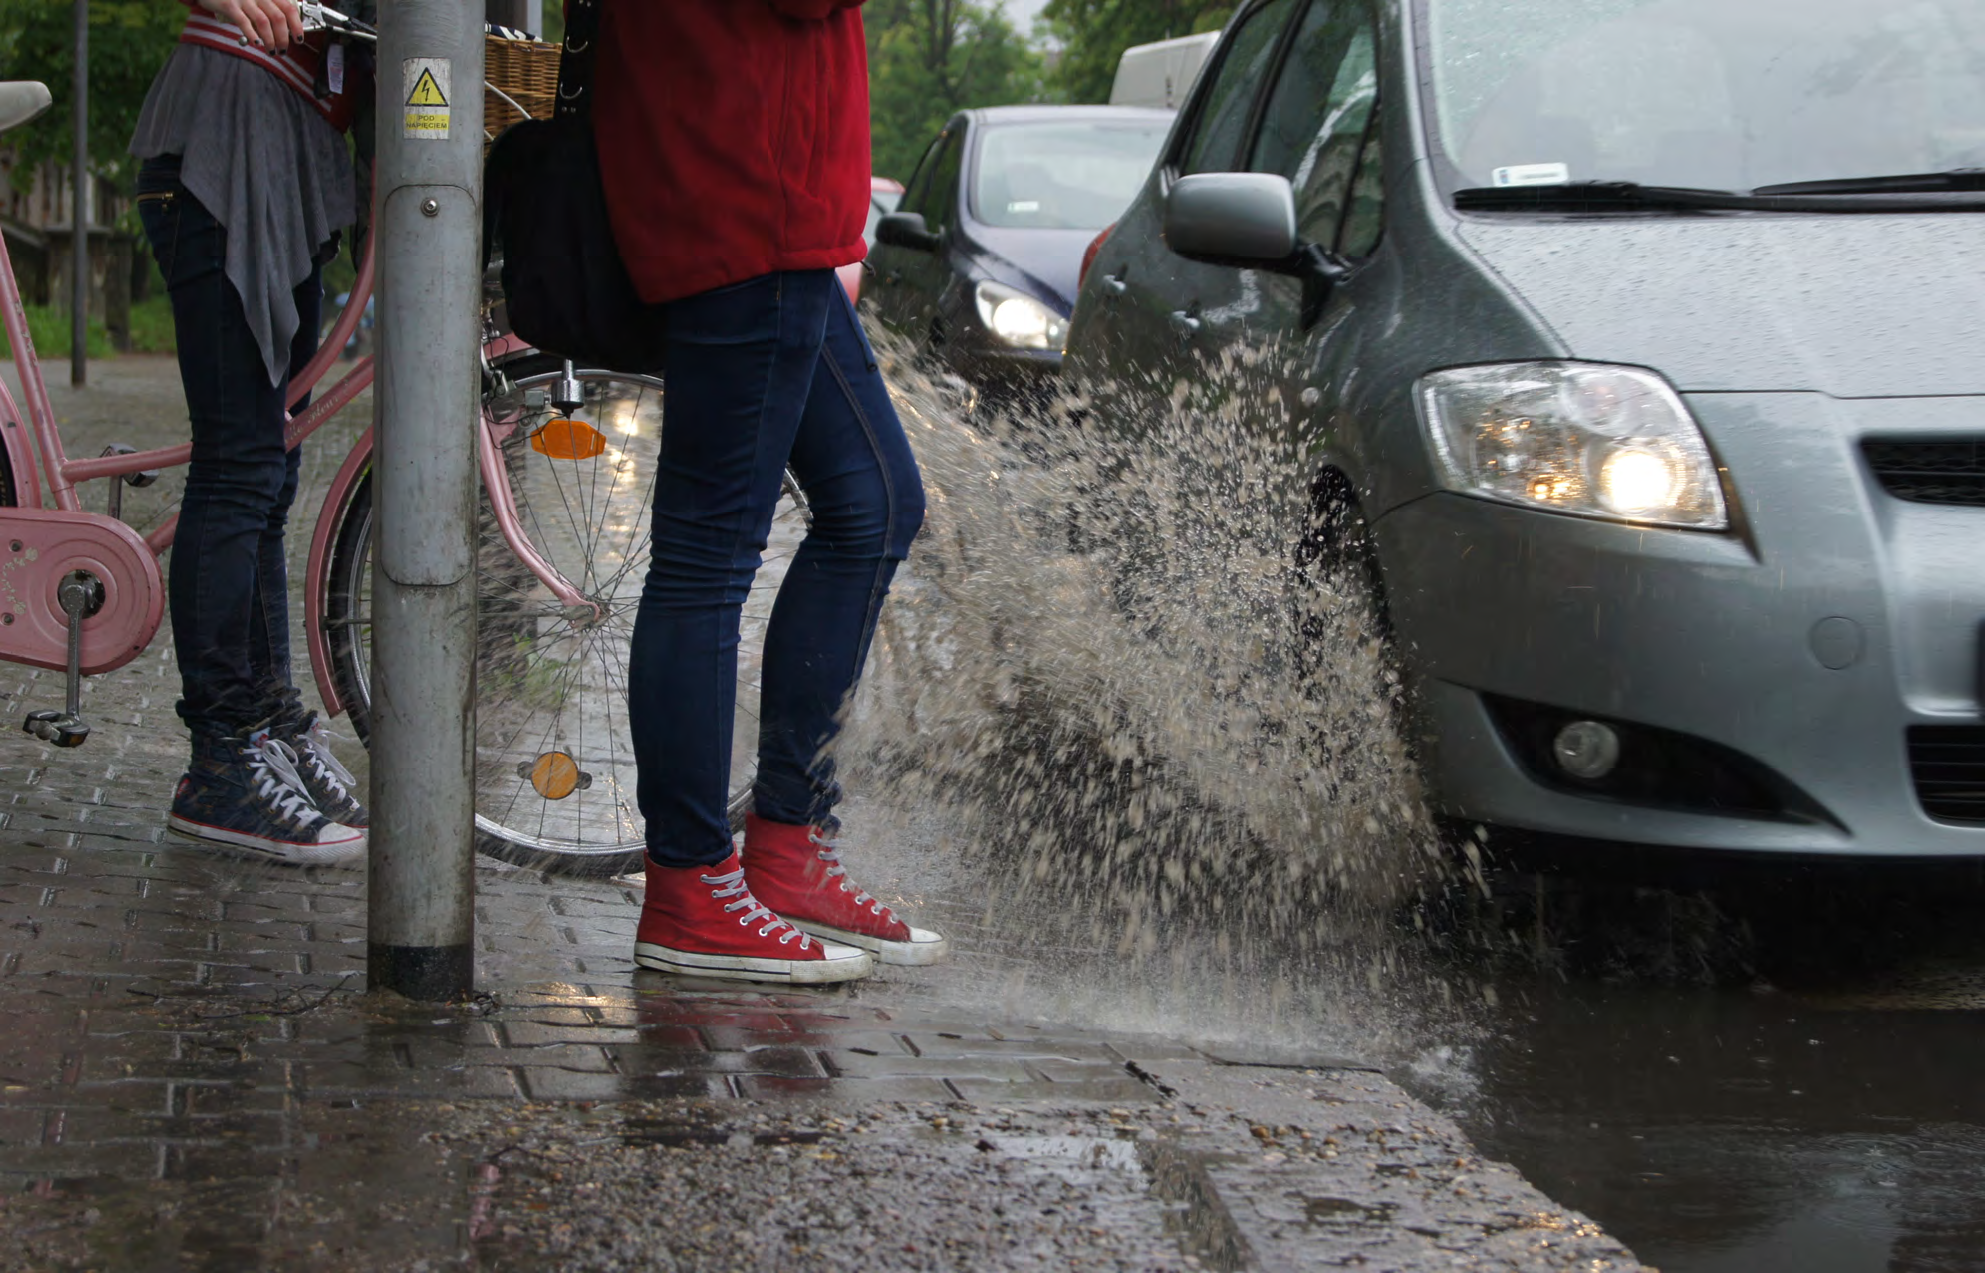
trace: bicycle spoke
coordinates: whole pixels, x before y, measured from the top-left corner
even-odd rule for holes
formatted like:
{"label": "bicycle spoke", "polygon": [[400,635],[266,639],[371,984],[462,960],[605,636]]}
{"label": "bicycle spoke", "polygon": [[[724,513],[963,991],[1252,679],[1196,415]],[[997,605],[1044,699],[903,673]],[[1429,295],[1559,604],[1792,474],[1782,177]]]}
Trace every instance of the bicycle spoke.
{"label": "bicycle spoke", "polygon": [[[567,607],[518,558],[487,505],[476,544],[481,621],[477,649],[485,706],[478,736],[478,823],[490,834],[551,855],[638,852],[643,838],[635,786],[637,768],[627,721],[632,637],[652,548],[652,506],[660,490],[659,439],[664,389],[648,380],[589,371],[582,378],[587,391],[580,418],[608,438],[600,456],[556,462],[529,446],[529,439],[556,411],[529,406],[557,373],[519,379],[522,410],[501,409],[519,422],[501,447],[502,471],[492,479],[508,483],[521,532],[558,574],[601,607],[597,621],[574,624],[565,617]],[[760,716],[762,645],[771,605],[804,535],[804,500],[783,495],[763,557],[740,612],[741,662],[732,739],[743,738],[728,775],[727,803],[746,789],[756,762],[751,740]],[[530,764],[552,750],[569,753],[591,781],[557,800],[546,799],[530,779]],[[333,627],[345,662],[366,685],[366,650],[348,649],[370,626],[369,596],[354,587]]]}

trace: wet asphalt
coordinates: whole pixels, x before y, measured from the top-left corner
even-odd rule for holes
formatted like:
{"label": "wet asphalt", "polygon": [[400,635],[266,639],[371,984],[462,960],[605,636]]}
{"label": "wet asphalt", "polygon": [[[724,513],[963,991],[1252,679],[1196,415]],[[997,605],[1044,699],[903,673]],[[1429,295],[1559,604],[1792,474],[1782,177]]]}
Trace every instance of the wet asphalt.
{"label": "wet asphalt", "polygon": [[1493,962],[1499,1008],[1483,1018],[1483,1035],[1408,1083],[1456,1116],[1488,1153],[1510,1160],[1555,1198],[1587,1212],[1666,1273],[1783,1270],[1816,1273],[1928,1273],[1985,1268],[1985,1039],[1985,886],[1974,867],[1899,863],[1838,865],[1662,858],[1635,870],[1598,873],[1556,860],[1544,874],[1514,868],[1495,878],[1499,904],[1456,924],[1478,965]]}

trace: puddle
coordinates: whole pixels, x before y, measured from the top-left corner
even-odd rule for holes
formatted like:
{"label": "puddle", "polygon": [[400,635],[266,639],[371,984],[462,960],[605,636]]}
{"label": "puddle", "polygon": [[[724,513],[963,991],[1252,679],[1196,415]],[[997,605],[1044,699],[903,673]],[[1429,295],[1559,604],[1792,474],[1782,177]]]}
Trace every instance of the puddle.
{"label": "puddle", "polygon": [[[1547,946],[1574,961],[1569,977],[1501,974],[1502,1010],[1462,1061],[1437,1058],[1399,1078],[1456,1114],[1484,1152],[1510,1161],[1558,1202],[1585,1212],[1663,1273],[1739,1273],[1778,1268],[1810,1273],[1934,1273],[1985,1266],[1985,1087],[1978,1082],[1976,988],[1985,982],[1985,899],[1974,884],[1938,873],[1889,869],[1783,873],[1754,887],[1733,880],[1664,908],[1651,885],[1636,889],[1656,922],[1641,923],[1589,896],[1558,906]],[[1710,984],[1673,984],[1707,950],[1724,969]],[[1688,926],[1660,923],[1659,910],[1692,916]]]}
{"label": "puddle", "polygon": [[1316,1197],[1293,1193],[1287,1196],[1302,1205],[1305,1222],[1312,1224],[1352,1221],[1370,1221],[1383,1223],[1389,1221],[1399,1208],[1390,1203],[1368,1204],[1335,1197]]}
{"label": "puddle", "polygon": [[1033,1161],[1068,1164],[1088,1169],[1122,1171],[1141,1174],[1144,1168],[1135,1140],[1057,1135],[1030,1136],[988,1135],[979,1147]]}

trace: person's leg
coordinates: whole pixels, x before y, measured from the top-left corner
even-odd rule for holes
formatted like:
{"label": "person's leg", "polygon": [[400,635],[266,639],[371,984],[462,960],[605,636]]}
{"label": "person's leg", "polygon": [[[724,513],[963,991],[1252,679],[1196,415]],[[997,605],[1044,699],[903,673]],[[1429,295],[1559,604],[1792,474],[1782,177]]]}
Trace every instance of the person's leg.
{"label": "person's leg", "polygon": [[191,426],[192,451],[169,568],[169,601],[183,696],[177,708],[196,736],[234,734],[266,716],[271,703],[268,615],[257,599],[264,567],[264,539],[293,479],[283,443],[283,390],[269,383],[259,349],[236,291],[224,273],[226,231],[198,201],[179,187],[170,191],[169,207],[145,217],[166,276],[174,316],[180,366]]}
{"label": "person's leg", "polygon": [[183,695],[178,708],[193,734],[192,760],[175,793],[168,825],[182,834],[289,862],[337,862],[364,853],[364,835],[323,818],[300,784],[286,749],[258,728],[274,701],[267,664],[257,665],[258,603],[263,535],[292,475],[282,442],[283,391],[270,383],[238,297],[224,273],[225,230],[179,183],[176,159],[147,161],[139,179],[141,217],[168,284],[192,434],[192,457],[169,569],[168,598]]}
{"label": "person's leg", "polygon": [[833,809],[839,798],[831,749],[864,664],[889,584],[922,523],[925,499],[915,460],[853,309],[837,288],[821,354],[789,463],[808,500],[812,523],[780,586],[768,627],[762,680],[759,768],[743,851],[747,879],[759,900],[805,932],[867,950],[884,963],[925,964],[944,958],[947,945],[941,933],[911,927],[848,879],[835,845]]}
{"label": "person's leg", "polygon": [[826,337],[788,463],[806,497],[812,521],[778,592],[766,634],[755,813],[778,823],[827,826],[840,795],[830,746],[861,673],[888,588],[924,519],[924,493],[916,461],[854,311],[843,293],[837,293],[828,316]]}
{"label": "person's leg", "polygon": [[753,897],[732,841],[727,806],[741,608],[765,547],[785,468],[819,356],[830,289],[839,292],[831,270],[770,275],[670,304],[662,439],[654,502],[652,559],[635,623],[629,679],[629,711],[649,860],[633,958],[642,967],[689,975],[793,984],[845,981],[868,974],[872,961],[858,948],[809,939]]}
{"label": "person's leg", "polygon": [[[293,750],[298,775],[316,807],[335,822],[353,828],[367,828],[370,818],[358,791],[359,782],[332,751],[328,734],[313,712],[307,709],[293,681],[289,629],[285,531],[297,487],[302,446],[287,451],[286,480],[262,530],[250,652],[257,679],[269,687],[266,717],[273,718],[272,733]],[[334,236],[318,253],[309,276],[292,291],[299,323],[291,345],[288,373],[292,379],[302,372],[319,349],[323,293],[322,268],[337,255],[339,240]],[[311,401],[308,391],[295,403],[291,414],[301,414]]]}
{"label": "person's leg", "polygon": [[671,867],[717,864],[733,851],[727,808],[741,611],[769,533],[786,463],[819,360],[831,271],[767,275],[670,304],[661,451],[655,486],[651,561],[634,628],[630,670],[630,725],[639,774],[637,796],[652,861]]}
{"label": "person's leg", "polygon": [[[285,452],[284,478],[260,528],[248,650],[253,677],[264,687],[264,715],[294,717],[302,715],[301,702],[292,682],[285,531],[299,481],[301,446]],[[309,276],[292,291],[299,322],[291,343],[288,375],[293,377],[302,371],[317,351],[322,297],[321,264],[314,263]],[[307,393],[295,406],[298,414],[309,404]],[[287,397],[287,381],[280,396]]]}

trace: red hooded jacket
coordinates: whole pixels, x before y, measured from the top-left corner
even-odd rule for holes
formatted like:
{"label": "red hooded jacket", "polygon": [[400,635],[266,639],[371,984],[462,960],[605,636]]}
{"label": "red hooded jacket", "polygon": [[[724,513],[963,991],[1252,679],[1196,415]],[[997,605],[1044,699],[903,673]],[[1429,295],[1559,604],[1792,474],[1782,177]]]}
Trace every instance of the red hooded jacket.
{"label": "red hooded jacket", "polygon": [[833,268],[862,259],[869,190],[870,148],[866,48],[858,0],[607,0],[602,15],[593,107],[594,128],[615,239],[638,291],[651,304],[676,299],[776,271]]}

